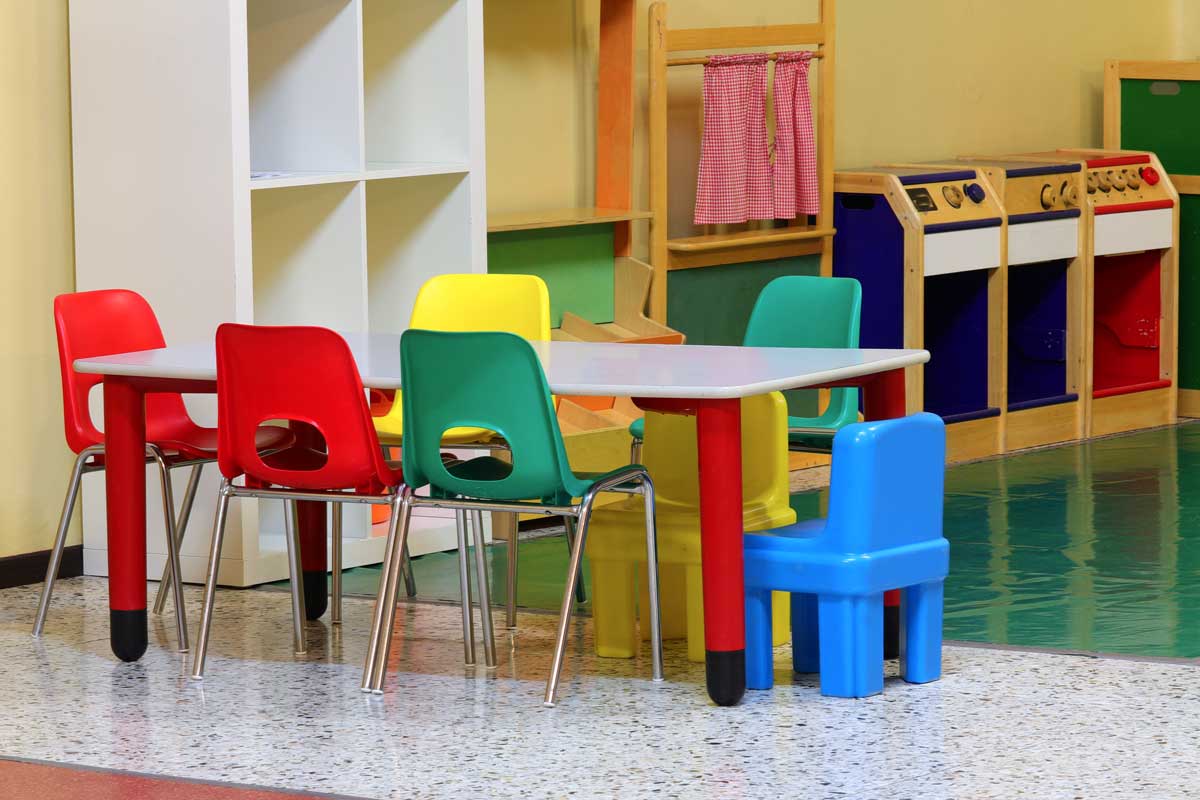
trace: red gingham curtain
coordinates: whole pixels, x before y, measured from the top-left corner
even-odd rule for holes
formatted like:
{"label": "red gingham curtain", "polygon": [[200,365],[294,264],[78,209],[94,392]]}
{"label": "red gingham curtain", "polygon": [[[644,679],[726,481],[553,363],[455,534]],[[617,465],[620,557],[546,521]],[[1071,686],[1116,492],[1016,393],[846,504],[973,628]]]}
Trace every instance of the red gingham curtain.
{"label": "red gingham curtain", "polygon": [[773,219],[772,180],[765,115],[767,54],[713,55],[705,66],[703,87],[704,121],[694,219],[696,225],[746,222],[751,219]]}
{"label": "red gingham curtain", "polygon": [[812,52],[791,52],[777,54],[773,85],[776,120],[773,173],[775,218],[791,219],[801,214],[817,215],[819,207],[819,193],[811,101],[808,76]]}

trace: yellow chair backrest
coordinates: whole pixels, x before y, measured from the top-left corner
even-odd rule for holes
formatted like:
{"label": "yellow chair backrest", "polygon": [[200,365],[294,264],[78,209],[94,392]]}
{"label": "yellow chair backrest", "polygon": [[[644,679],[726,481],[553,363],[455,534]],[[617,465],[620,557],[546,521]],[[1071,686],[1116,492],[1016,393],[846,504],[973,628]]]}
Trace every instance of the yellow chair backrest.
{"label": "yellow chair backrest", "polygon": [[[741,413],[742,443],[743,500],[745,508],[757,503],[766,509],[788,507],[787,405],[782,393],[774,393],[742,399]],[[656,498],[663,504],[675,503],[696,507],[699,501],[696,431],[695,417],[647,412],[643,460],[654,482]]]}
{"label": "yellow chair backrest", "polygon": [[549,294],[546,285],[540,277],[530,275],[486,274],[447,274],[431,278],[419,289],[408,327],[449,332],[501,331],[515,334],[531,341],[548,341],[551,335]]}
{"label": "yellow chair backrest", "polygon": [[[445,274],[431,278],[423,284],[417,295],[408,327],[447,332],[470,332],[499,331],[512,333],[532,341],[549,341],[551,336],[549,295],[546,285],[540,277],[528,275],[486,274]],[[403,430],[402,405],[398,391],[389,412],[374,419],[376,430],[382,437],[400,437]],[[484,432],[478,429],[461,428],[447,433],[447,439],[472,440]]]}

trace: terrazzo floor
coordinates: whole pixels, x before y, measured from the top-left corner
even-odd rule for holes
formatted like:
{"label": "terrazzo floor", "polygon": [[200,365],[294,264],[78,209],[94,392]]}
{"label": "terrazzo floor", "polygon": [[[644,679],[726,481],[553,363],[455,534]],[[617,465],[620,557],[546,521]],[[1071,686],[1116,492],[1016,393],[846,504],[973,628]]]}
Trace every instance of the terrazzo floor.
{"label": "terrazzo floor", "polygon": [[[812,677],[792,677],[786,648],[777,652],[777,686],[772,692],[754,692],[737,708],[717,709],[705,702],[702,665],[687,664],[681,643],[669,643],[666,683],[650,682],[648,654],[632,662],[593,658],[587,621],[576,623],[560,704],[552,710],[540,706],[555,619],[548,615],[522,614],[515,638],[502,638],[499,669],[464,668],[457,608],[414,603],[399,610],[387,691],[381,698],[358,692],[371,602],[348,598],[342,629],[311,625],[309,656],[293,658],[287,595],[281,592],[221,591],[206,681],[188,679],[189,657],[175,652],[170,617],[152,620],[150,649],[139,664],[118,664],[108,651],[105,580],[81,578],[61,582],[44,639],[34,642],[28,632],[36,601],[36,586],[0,591],[0,707],[0,755],[187,778],[369,798],[503,797],[857,798],[1183,798],[1200,796],[1200,674],[1195,663],[1165,663],[947,646],[942,681],[915,687],[891,678],[880,696],[858,701],[822,698]],[[198,590],[188,587],[192,622],[198,618]]]}

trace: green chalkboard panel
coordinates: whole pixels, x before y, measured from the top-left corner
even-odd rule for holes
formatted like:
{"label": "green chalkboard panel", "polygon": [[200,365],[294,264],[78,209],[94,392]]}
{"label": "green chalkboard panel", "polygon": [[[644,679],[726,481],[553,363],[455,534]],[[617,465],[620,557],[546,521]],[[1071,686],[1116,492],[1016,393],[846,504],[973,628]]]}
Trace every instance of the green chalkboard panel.
{"label": "green chalkboard panel", "polygon": [[1121,83],[1121,145],[1123,149],[1155,151],[1170,174],[1200,175],[1200,81],[1163,81],[1124,79]]}
{"label": "green chalkboard panel", "polygon": [[1179,287],[1179,377],[1180,387],[1186,389],[1200,389],[1200,195],[1185,195],[1181,197]]}
{"label": "green chalkboard panel", "polygon": [[[670,271],[668,275],[668,325],[686,334],[688,344],[740,345],[754,304],[762,288],[776,277],[787,275],[820,275],[820,256],[806,256],[794,258]],[[798,416],[813,416],[817,410],[816,391],[786,392],[790,414]]]}
{"label": "green chalkboard panel", "polygon": [[564,309],[595,323],[608,323],[614,320],[613,253],[613,224],[597,224],[577,226],[489,233],[488,238],[488,269],[490,273],[538,275],[547,283],[551,301],[552,327],[559,327]]}

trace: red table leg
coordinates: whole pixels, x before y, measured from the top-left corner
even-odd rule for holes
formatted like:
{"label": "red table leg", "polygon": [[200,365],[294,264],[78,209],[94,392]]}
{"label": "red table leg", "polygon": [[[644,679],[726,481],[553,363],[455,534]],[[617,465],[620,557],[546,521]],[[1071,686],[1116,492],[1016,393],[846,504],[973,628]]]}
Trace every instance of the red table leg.
{"label": "red table leg", "polygon": [[[866,420],[876,420],[900,418],[906,415],[907,410],[905,394],[905,373],[903,368],[879,374],[873,381],[864,384],[864,416]],[[892,590],[885,593],[884,604],[884,658],[899,658],[900,621],[900,590]]]}
{"label": "red table leg", "polygon": [[110,609],[110,642],[113,653],[124,662],[137,661],[147,649],[146,551],[145,405],[143,392],[133,384],[108,376],[104,383],[104,409],[108,554]]}
{"label": "red table leg", "polygon": [[736,399],[696,401],[706,659],[707,689],[712,701],[722,706],[735,705],[742,699],[746,687],[745,662],[742,481],[741,464],[740,401]]}
{"label": "red table leg", "polygon": [[[328,605],[326,514],[326,503],[301,501],[297,505],[297,521],[300,537],[306,617],[311,621],[323,617]],[[291,426],[297,438],[297,443],[316,448],[323,448],[325,444],[318,431],[309,425],[293,422]]]}

